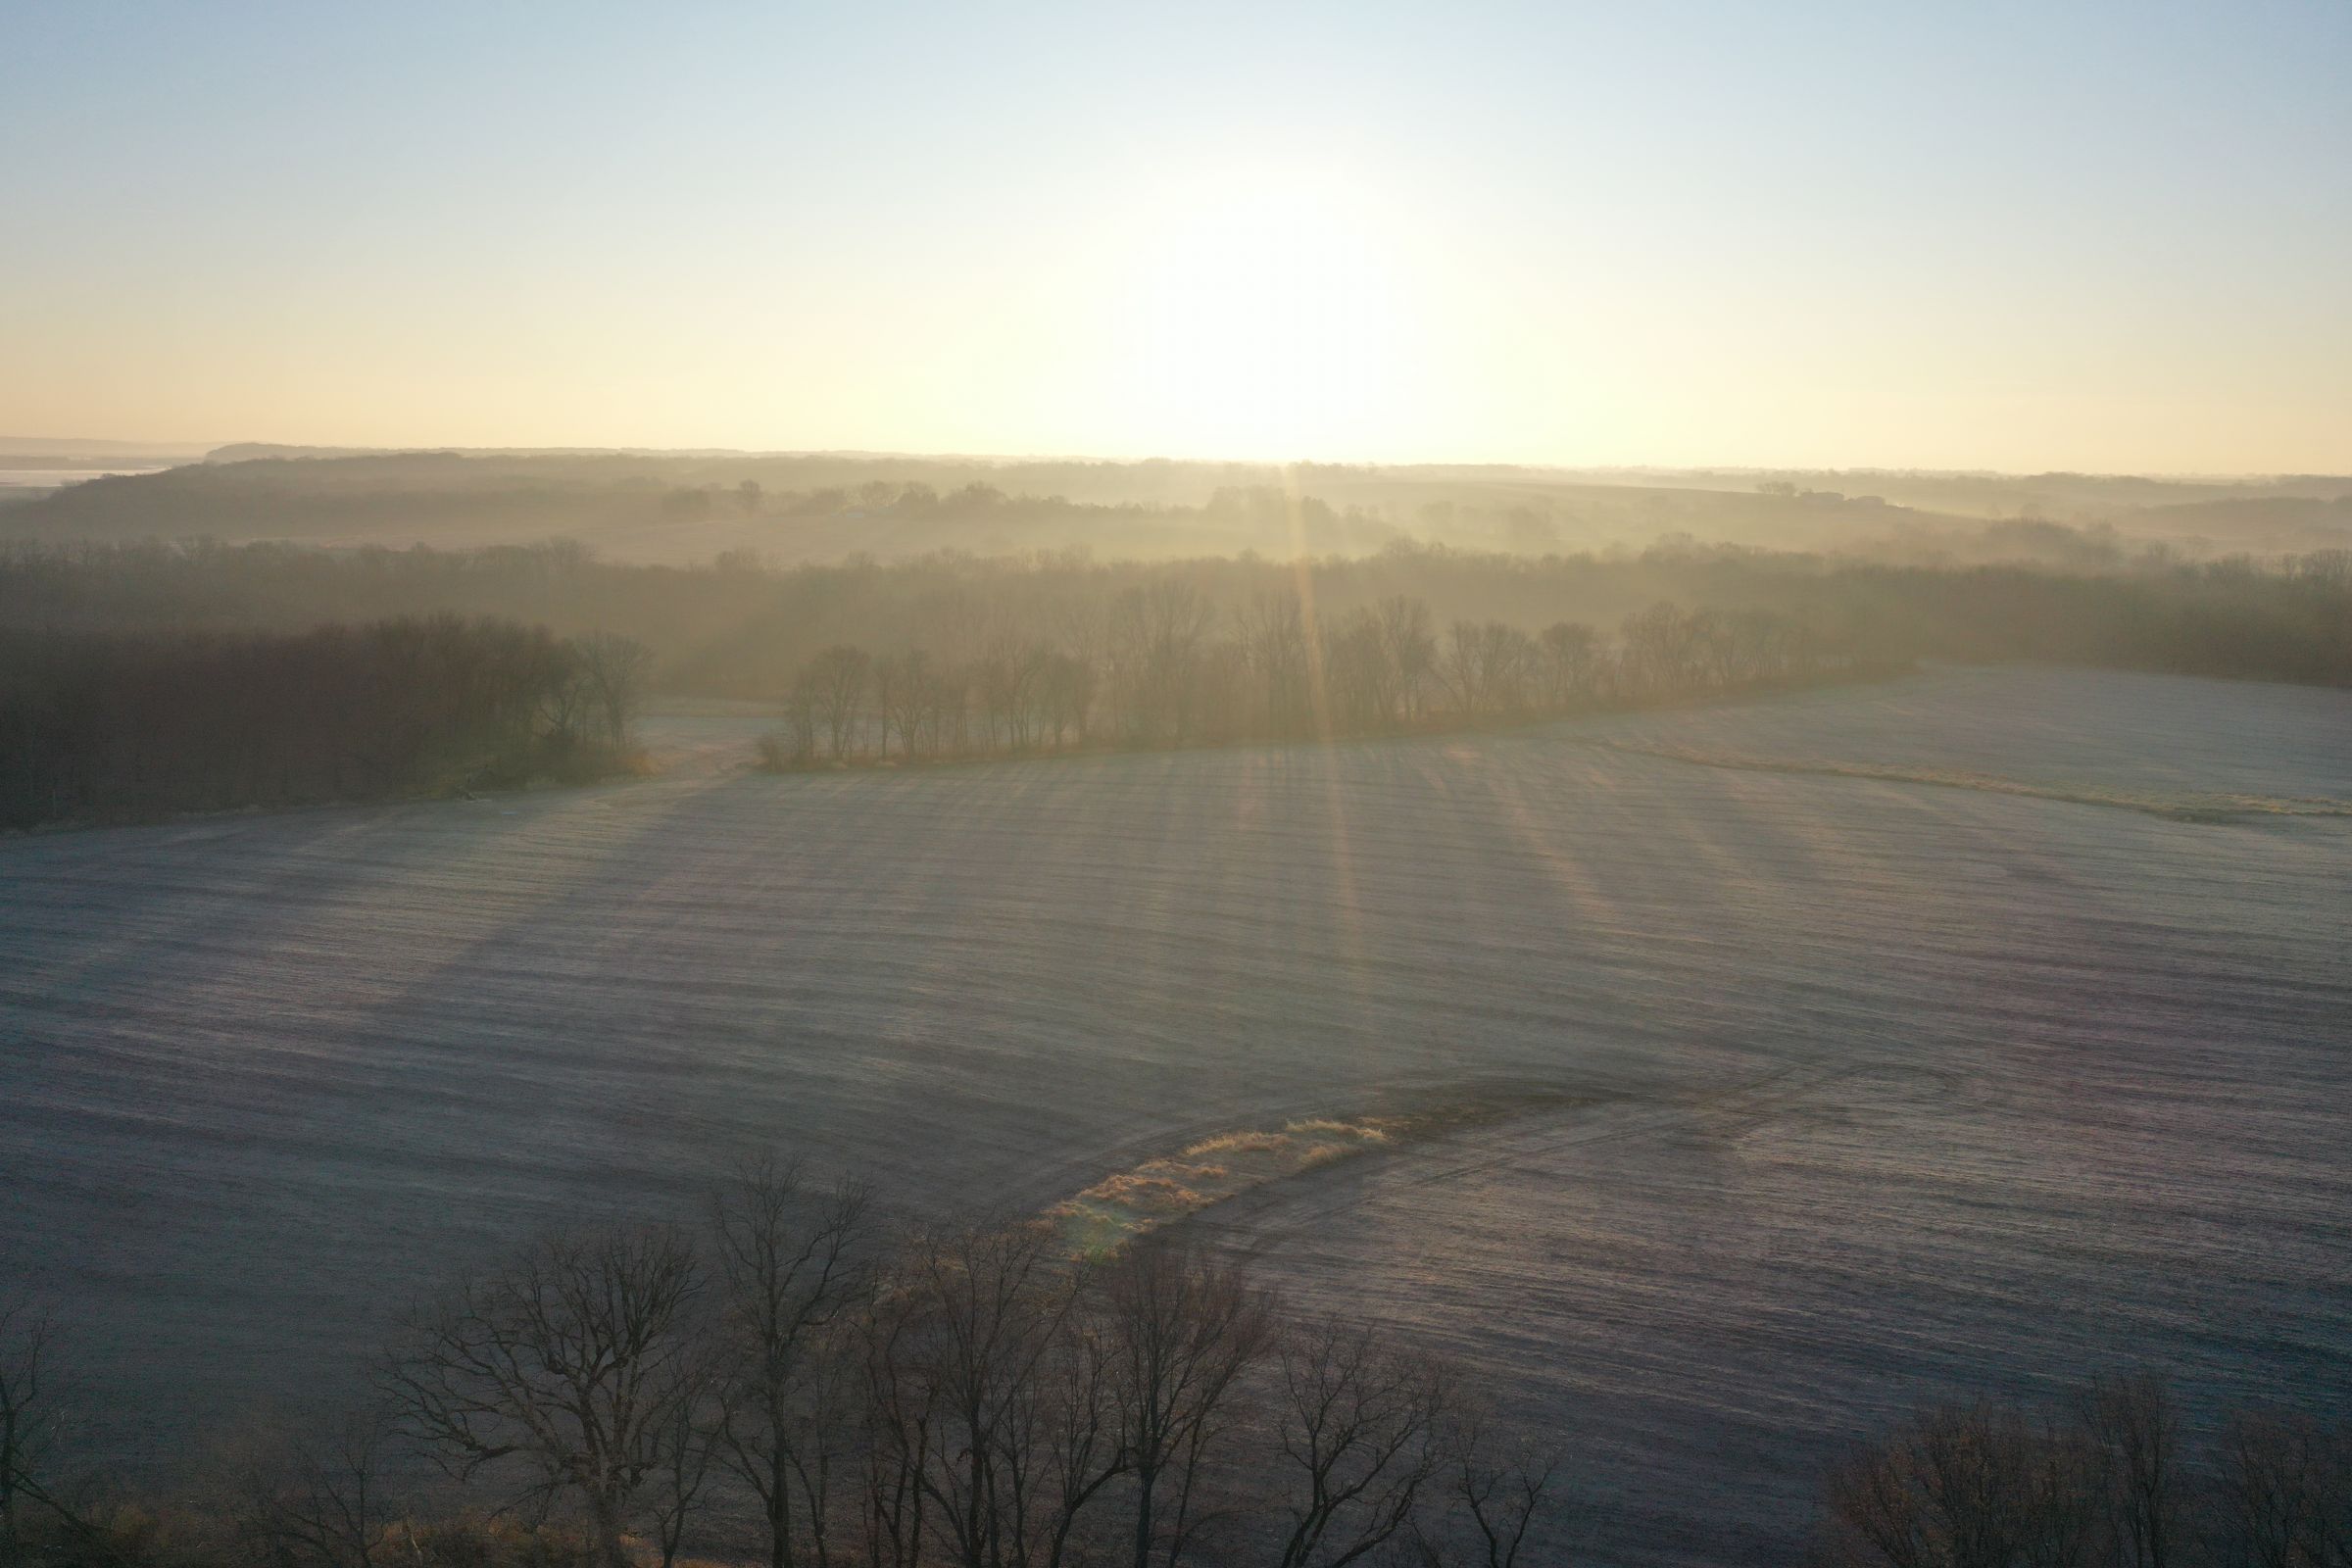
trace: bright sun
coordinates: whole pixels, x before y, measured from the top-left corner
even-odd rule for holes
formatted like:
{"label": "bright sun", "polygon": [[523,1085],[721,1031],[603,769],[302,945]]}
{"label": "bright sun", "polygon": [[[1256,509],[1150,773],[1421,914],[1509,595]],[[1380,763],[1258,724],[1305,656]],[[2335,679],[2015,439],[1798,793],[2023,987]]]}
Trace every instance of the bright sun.
{"label": "bright sun", "polygon": [[1369,456],[1387,450],[1402,432],[1420,393],[1416,314],[1407,259],[1372,202],[1329,180],[1259,177],[1246,183],[1204,182],[1157,204],[1163,218],[1136,232],[1118,299],[1117,360],[1106,378],[1133,428],[1153,430],[1168,452],[1272,458]]}

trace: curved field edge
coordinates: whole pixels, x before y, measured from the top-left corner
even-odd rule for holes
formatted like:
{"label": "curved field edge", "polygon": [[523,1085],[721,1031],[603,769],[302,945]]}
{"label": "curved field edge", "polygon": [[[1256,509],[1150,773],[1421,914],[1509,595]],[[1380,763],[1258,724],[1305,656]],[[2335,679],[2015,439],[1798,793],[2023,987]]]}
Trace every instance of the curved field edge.
{"label": "curved field edge", "polygon": [[1586,743],[1609,751],[1705,767],[1739,771],[1852,779],[1982,792],[2135,811],[2179,822],[2225,823],[2262,816],[2331,817],[2352,816],[2352,800],[2325,796],[2278,797],[2217,792],[2191,792],[2167,795],[2043,785],[1988,774],[1936,770],[1817,759],[1780,759],[1696,749],[1664,743],[1596,740]]}

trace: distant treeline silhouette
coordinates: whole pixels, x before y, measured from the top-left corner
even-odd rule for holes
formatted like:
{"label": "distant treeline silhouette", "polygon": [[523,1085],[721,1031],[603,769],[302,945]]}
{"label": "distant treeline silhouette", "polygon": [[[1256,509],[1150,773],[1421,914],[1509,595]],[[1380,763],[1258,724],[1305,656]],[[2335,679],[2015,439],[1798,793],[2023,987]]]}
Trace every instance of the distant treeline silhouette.
{"label": "distant treeline silhouette", "polygon": [[0,827],[23,828],[53,822],[136,820],[187,811],[361,800],[610,771],[622,756],[649,663],[640,644],[607,633],[566,639],[511,621],[441,614],[283,633],[178,630],[135,632],[0,630]]}
{"label": "distant treeline silhouette", "polygon": [[1614,642],[1585,622],[1557,621],[1533,634],[1499,620],[1458,620],[1440,631],[1425,600],[1399,593],[1334,618],[1317,618],[1294,588],[1262,592],[1226,616],[1191,582],[1165,576],[1124,590],[1100,607],[1082,601],[1056,606],[1049,634],[999,631],[964,662],[948,662],[919,648],[877,656],[850,643],[824,649],[799,671],[785,695],[786,725],[760,744],[761,761],[773,770],[820,761],[1015,755],[1098,744],[1163,747],[1408,733],[1744,691],[1892,667],[1900,658],[1888,647],[1857,645],[1809,621],[1762,610],[1688,612],[1662,602],[1626,618]]}
{"label": "distant treeline silhouette", "polygon": [[941,555],[888,564],[864,560],[774,569],[740,552],[698,568],[602,563],[576,543],[459,551],[154,544],[0,547],[0,626],[93,630],[304,630],[318,624],[448,612],[512,617],[568,635],[609,628],[644,644],[656,655],[665,692],[779,701],[810,659],[838,644],[966,663],[1003,636],[1060,637],[1065,614],[1101,619],[1120,594],[1160,581],[1189,584],[1226,624],[1268,595],[1295,592],[1322,628],[1399,594],[1424,599],[1436,626],[1494,620],[1531,630],[1566,619],[1608,628],[1661,601],[1718,614],[1766,610],[1877,660],[2036,661],[2328,684],[2352,684],[2352,552],[2325,552],[2265,564],[2243,559],[2079,574],[2022,566],[1894,567],[1808,555],[1661,545],[1635,555],[1529,557],[1416,547],[1295,563],[1245,556],[1158,564],[1102,563],[1078,554],[999,558]]}
{"label": "distant treeline silhouette", "polygon": [[[373,1369],[374,1396],[361,1407],[259,1424],[187,1464],[179,1501],[132,1494],[71,1451],[60,1327],[37,1298],[0,1278],[0,1565],[70,1568],[674,1568],[683,1559],[765,1562],[770,1568],[1343,1567],[1353,1562],[1470,1568],[1570,1563],[1594,1507],[1563,1460],[1499,1420],[1490,1396],[1447,1360],[1355,1318],[1292,1311],[1240,1261],[1164,1231],[1089,1257],[1046,1222],[942,1226],[885,1222],[861,1186],[810,1187],[791,1165],[756,1160],[713,1189],[703,1223],[582,1225],[533,1239],[410,1305]],[[2336,1568],[2352,1558],[2352,1421],[2242,1408],[2200,1437],[2154,1373],[2098,1379],[2047,1409],[1982,1399],[1926,1410],[1855,1446],[1825,1475],[1810,1560],[1837,1568]]]}
{"label": "distant treeline silhouette", "polygon": [[2272,553],[2328,547],[2352,537],[2352,477],[2316,475],[2211,481],[2075,474],[1605,472],[1495,466],[994,460],[898,455],[652,452],[342,452],[242,445],[164,471],[91,479],[24,504],[0,491],[0,529],[57,540],[210,536],[335,542],[519,543],[557,533],[591,539],[636,559],[680,564],[744,546],[802,563],[834,560],[859,548],[897,559],[944,548],[998,555],[1088,545],[1106,556],[1166,561],[1255,550],[1270,555],[1362,555],[1400,541],[1527,555],[1626,546],[1675,533],[1744,546],[1838,550],[1886,563],[2026,561],[2074,567],[2116,567],[2152,549],[2203,558],[2231,547]]}

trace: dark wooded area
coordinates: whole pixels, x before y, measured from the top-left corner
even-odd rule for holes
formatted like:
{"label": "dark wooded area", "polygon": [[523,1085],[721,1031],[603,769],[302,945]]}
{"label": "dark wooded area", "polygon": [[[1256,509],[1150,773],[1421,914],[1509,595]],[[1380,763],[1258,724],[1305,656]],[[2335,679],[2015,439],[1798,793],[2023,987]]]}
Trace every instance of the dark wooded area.
{"label": "dark wooded area", "polygon": [[544,777],[577,780],[612,770],[627,754],[629,725],[648,669],[644,649],[624,637],[593,634],[568,640],[516,622],[445,613],[284,633],[209,631],[122,632],[0,630],[0,826],[136,820],[179,812],[363,800],[514,785]]}

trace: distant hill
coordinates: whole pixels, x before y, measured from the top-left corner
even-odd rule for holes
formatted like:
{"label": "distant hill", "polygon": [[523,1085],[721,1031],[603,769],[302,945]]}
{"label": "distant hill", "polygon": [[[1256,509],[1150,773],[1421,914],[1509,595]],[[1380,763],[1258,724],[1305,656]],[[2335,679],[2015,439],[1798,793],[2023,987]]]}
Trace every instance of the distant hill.
{"label": "distant hill", "polygon": [[87,479],[0,510],[0,533],[53,540],[196,537],[454,548],[569,537],[616,560],[682,563],[747,550],[780,562],[838,560],[859,552],[888,560],[951,549],[981,556],[1084,549],[1106,558],[1235,554],[1366,554],[1404,540],[1529,555],[1637,547],[1683,536],[1697,544],[1813,550],[1899,561],[2025,560],[2093,570],[2152,542],[2188,554],[2287,553],[2352,546],[2352,478],[2172,480],[2131,476],[1550,469],[1519,466],[1298,465],[814,453],[599,451],[358,451],[239,443],[159,471]]}

